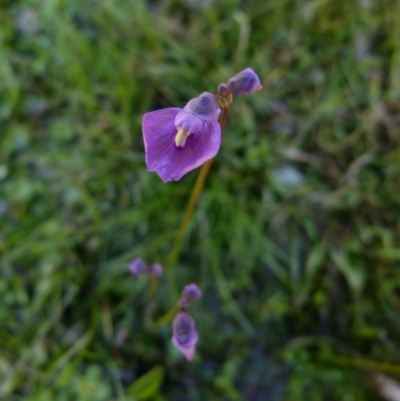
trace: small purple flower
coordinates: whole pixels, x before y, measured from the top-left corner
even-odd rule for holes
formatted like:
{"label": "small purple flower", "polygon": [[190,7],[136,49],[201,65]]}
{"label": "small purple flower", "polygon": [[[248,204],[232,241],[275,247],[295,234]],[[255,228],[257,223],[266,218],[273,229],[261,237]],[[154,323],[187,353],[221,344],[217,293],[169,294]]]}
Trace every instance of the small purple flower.
{"label": "small purple flower", "polygon": [[152,277],[159,277],[162,275],[163,271],[163,267],[159,264],[148,265],[140,258],[136,258],[129,264],[128,268],[129,272],[137,276],[142,275],[146,275]]}
{"label": "small purple flower", "polygon": [[221,141],[221,130],[217,120],[220,113],[220,109],[213,94],[208,92],[203,92],[200,96],[189,101],[183,109],[177,108],[168,108],[147,113],[143,117],[142,126],[148,171],[155,171],[164,182],[180,179],[183,175],[199,166],[215,156],[219,149]]}
{"label": "small purple flower", "polygon": [[184,312],[179,312],[176,316],[173,322],[173,335],[171,340],[174,346],[180,350],[184,355],[189,362],[193,359],[195,352],[195,347],[198,340],[198,335],[195,330],[195,324],[193,319],[188,313]]}
{"label": "small purple flower", "polygon": [[181,298],[179,302],[179,306],[186,309],[189,304],[198,299],[202,296],[202,292],[196,284],[192,283],[184,287],[183,292],[182,290]]}
{"label": "small purple flower", "polygon": [[234,95],[245,95],[261,90],[262,86],[258,77],[256,73],[250,68],[247,68],[237,74],[228,81],[227,86],[228,90]]}

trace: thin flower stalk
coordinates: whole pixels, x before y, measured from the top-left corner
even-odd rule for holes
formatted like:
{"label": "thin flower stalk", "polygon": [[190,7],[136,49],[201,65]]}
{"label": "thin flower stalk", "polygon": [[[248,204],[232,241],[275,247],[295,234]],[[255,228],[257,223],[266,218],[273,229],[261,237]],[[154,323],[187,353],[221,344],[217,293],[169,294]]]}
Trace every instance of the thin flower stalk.
{"label": "thin flower stalk", "polygon": [[[169,256],[166,270],[169,270],[173,266],[175,266],[179,258],[182,247],[183,238],[192,215],[198,199],[204,186],[205,181],[210,169],[213,159],[210,159],[202,166],[189,199],[183,216],[174,241],[174,244]],[[229,113],[229,104],[225,103],[225,107],[222,107],[219,123],[221,130],[221,135],[222,135],[227,124]],[[218,98],[220,105],[222,106],[220,99]]]}

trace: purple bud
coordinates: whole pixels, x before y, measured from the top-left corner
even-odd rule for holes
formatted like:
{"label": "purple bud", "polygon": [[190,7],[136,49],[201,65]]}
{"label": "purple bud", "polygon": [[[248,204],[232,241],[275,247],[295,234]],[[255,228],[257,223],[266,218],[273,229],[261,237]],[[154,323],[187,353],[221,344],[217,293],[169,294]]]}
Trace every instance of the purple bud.
{"label": "purple bud", "polygon": [[159,277],[162,275],[163,271],[163,267],[159,264],[154,264],[151,266],[147,265],[141,258],[136,258],[129,264],[128,269],[129,272],[137,276],[142,275],[144,275],[152,277]]}
{"label": "purple bud", "polygon": [[128,268],[129,272],[135,275],[140,275],[147,274],[148,272],[148,267],[146,263],[140,258],[136,258],[129,264]]}
{"label": "purple bud", "polygon": [[187,308],[188,305],[202,296],[202,292],[196,284],[192,283],[184,287],[183,292],[182,290],[181,298],[179,302],[179,306],[182,308]]}
{"label": "purple bud", "polygon": [[195,330],[195,324],[193,319],[187,312],[182,312],[177,314],[173,322],[173,335],[171,340],[174,346],[180,350],[184,355],[189,362],[193,359],[195,352],[195,347],[198,340],[198,335]]}
{"label": "purple bud", "polygon": [[151,268],[151,275],[154,277],[160,277],[163,273],[163,267],[159,264],[153,264]]}
{"label": "purple bud", "polygon": [[230,92],[235,95],[244,95],[249,94],[262,89],[260,81],[256,73],[250,68],[247,68],[237,74],[228,81],[227,86]]}

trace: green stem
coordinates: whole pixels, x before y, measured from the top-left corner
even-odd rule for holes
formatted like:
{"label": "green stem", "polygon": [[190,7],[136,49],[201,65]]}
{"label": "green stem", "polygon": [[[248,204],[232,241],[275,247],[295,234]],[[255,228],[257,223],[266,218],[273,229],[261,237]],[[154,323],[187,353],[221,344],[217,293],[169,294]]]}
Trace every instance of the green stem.
{"label": "green stem", "polygon": [[178,305],[176,303],[175,305],[171,307],[168,311],[155,322],[155,325],[156,327],[160,327],[165,324],[169,322],[175,317],[179,310],[180,310]]}
{"label": "green stem", "polygon": [[[213,159],[209,159],[202,167],[198,176],[194,187],[192,191],[176,236],[173,247],[169,255],[167,267],[168,270],[175,266],[179,258],[182,247],[183,237],[189,223],[199,196],[203,188],[205,180],[210,169]],[[221,129],[221,136],[227,124],[229,114],[229,106],[222,108],[219,124]]]}
{"label": "green stem", "polygon": [[346,367],[352,367],[361,369],[365,370],[382,372],[386,373],[400,376],[400,366],[388,363],[375,361],[361,358],[354,358],[339,356],[329,357],[329,361],[334,364]]}
{"label": "green stem", "polygon": [[[175,239],[174,244],[171,251],[167,257],[167,262],[165,271],[168,272],[177,265],[182,248],[183,238],[191,218],[198,199],[202,190],[213,160],[214,159],[210,159],[202,166],[192,191],[180,224]],[[219,121],[219,125],[221,128],[221,136],[228,122],[229,112],[229,104],[227,104],[222,109]],[[168,322],[176,315],[176,308],[175,306],[170,310],[155,323],[159,326]],[[170,281],[170,289],[171,297],[174,298],[178,297],[178,290],[176,287],[176,281],[172,279]],[[158,280],[153,280],[148,291],[150,296],[157,290]]]}
{"label": "green stem", "polygon": [[[204,185],[205,180],[209,172],[213,159],[209,159],[201,168],[194,187],[192,191],[189,199],[180,225],[177,232],[172,249],[168,256],[165,271],[168,272],[177,265],[181,251],[183,242],[183,238],[193,213],[196,204]],[[158,327],[170,321],[174,317],[178,310],[176,304],[160,318],[156,323]],[[223,107],[219,121],[222,135],[227,123],[229,115],[229,104]],[[174,298],[178,293],[175,280],[171,280],[170,287],[172,298]],[[153,280],[150,286],[148,293],[150,297],[155,291],[158,284],[158,280]]]}

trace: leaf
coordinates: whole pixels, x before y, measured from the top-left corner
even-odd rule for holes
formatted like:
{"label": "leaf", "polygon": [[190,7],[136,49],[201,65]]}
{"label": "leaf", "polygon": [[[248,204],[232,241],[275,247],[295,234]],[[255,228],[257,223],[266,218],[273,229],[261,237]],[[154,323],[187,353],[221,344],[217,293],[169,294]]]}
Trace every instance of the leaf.
{"label": "leaf", "polygon": [[352,264],[349,261],[346,257],[343,252],[333,250],[331,253],[332,258],[335,263],[345,278],[349,287],[357,294],[361,294],[360,293],[364,285],[365,279],[365,275],[363,271],[359,267]]}
{"label": "leaf", "polygon": [[155,366],[154,368],[134,381],[132,385],[127,389],[126,394],[135,397],[138,401],[147,400],[151,399],[152,397],[156,396],[162,384],[164,377],[164,369],[160,366]]}

